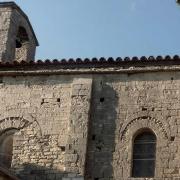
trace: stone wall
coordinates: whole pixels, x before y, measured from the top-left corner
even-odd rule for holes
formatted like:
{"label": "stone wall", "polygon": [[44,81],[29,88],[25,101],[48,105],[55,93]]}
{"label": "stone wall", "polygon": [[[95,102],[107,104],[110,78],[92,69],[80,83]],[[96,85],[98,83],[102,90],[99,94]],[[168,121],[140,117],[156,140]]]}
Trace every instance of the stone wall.
{"label": "stone wall", "polygon": [[[172,58],[168,56],[164,59],[160,56],[156,58],[150,57],[148,62],[146,57],[139,59],[135,57],[131,59],[125,58],[123,62],[120,57],[115,61],[111,57],[107,61],[103,58],[82,61],[81,59],[60,62],[56,61],[43,63],[41,60],[36,63],[23,63],[17,64],[22,61],[34,61],[35,49],[38,43],[28,18],[20,8],[13,2],[0,3],[0,62],[15,62],[10,65],[1,63],[0,71],[0,165],[7,168],[22,180],[100,180],[180,180],[180,165],[179,161],[180,155],[180,71],[179,56]],[[156,136],[156,143],[155,176],[151,178],[132,178],[133,144],[137,133],[150,129]],[[22,29],[22,37],[18,34]],[[17,178],[13,176],[7,176],[13,179]],[[8,173],[2,175],[3,179]]]}
{"label": "stone wall", "polygon": [[0,100],[3,105],[0,109],[0,128],[2,134],[12,129],[16,129],[17,130],[14,135],[13,144],[12,168],[18,176],[22,179],[32,178],[37,179],[61,179],[61,177],[76,177],[77,179],[84,175],[85,160],[87,143],[88,127],[88,118],[90,105],[91,83],[91,79],[74,78],[71,76],[40,76],[38,77],[5,77],[1,79],[0,90]]}
{"label": "stone wall", "polygon": [[[1,13],[0,18],[0,60],[6,59],[10,59],[12,58],[10,53],[7,53],[7,48],[6,50],[7,44],[8,35],[10,26],[11,11],[9,11],[9,8],[0,8],[0,15]],[[7,15],[2,15],[5,14]]]}
{"label": "stone wall", "polygon": [[96,76],[94,82],[92,98],[92,108],[89,138],[87,164],[87,179],[114,179],[118,180],[133,179],[142,179],[140,178],[131,178],[133,143],[133,139],[138,131],[147,128],[151,129],[156,134],[157,138],[155,173],[155,178],[150,179],[175,179],[180,177],[179,166],[179,158],[180,154],[179,147],[179,128],[180,103],[179,105],[180,94],[179,90],[180,86],[179,72],[157,72],[155,73],[144,73],[128,74],[112,75]]}
{"label": "stone wall", "polygon": [[154,72],[150,73],[141,73],[129,74],[125,73],[117,74],[87,75],[63,75],[31,76],[5,76],[1,78],[0,91],[0,100],[1,104],[0,113],[0,124],[1,134],[15,128],[13,143],[12,169],[20,179],[44,180],[71,179],[77,179],[100,180],[134,180],[131,176],[132,164],[133,138],[138,131],[145,128],[151,129],[155,134],[157,138],[155,175],[154,180],[162,179],[167,180],[175,179],[180,177],[179,166],[179,160],[180,152],[179,148],[180,134],[179,130],[180,98],[180,72]]}
{"label": "stone wall", "polygon": [[12,164],[13,169],[17,170],[16,172],[22,176],[28,173],[32,176],[39,175],[39,179],[43,179],[45,170],[48,174],[48,177],[58,176],[59,172],[61,174],[66,171],[64,163],[65,145],[67,144],[68,128],[71,99],[71,86],[72,78],[62,77],[58,78],[54,76],[48,77],[3,77],[3,83],[1,83],[0,94],[1,104],[3,104],[0,111],[1,117],[1,130],[15,128],[19,131],[15,134],[14,141],[14,145]]}

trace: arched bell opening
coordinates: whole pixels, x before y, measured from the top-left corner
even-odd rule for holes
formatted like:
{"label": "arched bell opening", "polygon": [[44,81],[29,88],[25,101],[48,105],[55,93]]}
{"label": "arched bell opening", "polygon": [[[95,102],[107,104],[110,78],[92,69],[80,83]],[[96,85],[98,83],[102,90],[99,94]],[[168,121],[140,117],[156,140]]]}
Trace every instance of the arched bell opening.
{"label": "arched bell opening", "polygon": [[16,44],[15,59],[15,60],[19,62],[23,60],[25,60],[23,61],[27,60],[29,48],[30,46],[30,42],[28,34],[25,28],[21,26],[20,26],[18,30],[15,42]]}
{"label": "arched bell opening", "polygon": [[16,48],[21,48],[25,42],[26,43],[29,42],[29,38],[25,28],[20,26],[18,30],[18,32],[16,38]]}

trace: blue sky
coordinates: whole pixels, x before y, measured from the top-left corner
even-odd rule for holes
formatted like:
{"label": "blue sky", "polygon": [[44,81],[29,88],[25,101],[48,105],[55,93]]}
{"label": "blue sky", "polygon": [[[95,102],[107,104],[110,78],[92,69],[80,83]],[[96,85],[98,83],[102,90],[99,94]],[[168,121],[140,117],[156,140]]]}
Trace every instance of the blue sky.
{"label": "blue sky", "polygon": [[79,57],[83,58],[102,57],[118,57],[133,56],[168,55],[180,54],[180,7],[176,4],[175,0],[103,0],[16,0],[15,2],[26,12],[33,26],[40,44],[37,50],[36,59],[48,59],[75,58]]}

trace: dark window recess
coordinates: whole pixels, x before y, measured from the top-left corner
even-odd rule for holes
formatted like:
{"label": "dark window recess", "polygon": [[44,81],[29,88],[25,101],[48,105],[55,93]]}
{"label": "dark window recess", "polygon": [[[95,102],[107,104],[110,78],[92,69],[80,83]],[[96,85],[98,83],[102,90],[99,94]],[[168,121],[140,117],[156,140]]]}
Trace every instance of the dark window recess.
{"label": "dark window recess", "polygon": [[96,135],[92,135],[92,140],[95,140],[96,139]]}
{"label": "dark window recess", "polygon": [[171,76],[171,80],[174,80],[173,76],[172,78]]}
{"label": "dark window recess", "polygon": [[41,105],[44,104],[44,99],[42,99],[41,104]]}
{"label": "dark window recess", "polygon": [[155,168],[155,164],[156,146],[156,136],[151,132],[143,132],[136,137],[134,141],[133,154],[133,161],[132,176],[135,177],[154,177]]}
{"label": "dark window recess", "polygon": [[171,141],[174,141],[175,139],[175,137],[173,136],[171,136]]}
{"label": "dark window recess", "polygon": [[60,102],[60,98],[57,98],[57,102]]}
{"label": "dark window recess", "polygon": [[73,149],[72,148],[72,145],[70,143],[69,145],[69,150]]}
{"label": "dark window recess", "polygon": [[143,107],[142,106],[142,111],[147,111],[147,108]]}
{"label": "dark window recess", "polygon": [[16,48],[21,48],[22,46],[22,45],[19,39],[16,39]]}
{"label": "dark window recess", "polygon": [[25,28],[23,27],[19,27],[18,33],[16,39],[16,48],[21,48],[23,44],[24,43],[29,41],[29,38]]}
{"label": "dark window recess", "polygon": [[94,180],[99,180],[99,178],[94,178]]}
{"label": "dark window recess", "polygon": [[60,148],[62,149],[60,150],[64,152],[65,150],[65,146],[61,146]]}
{"label": "dark window recess", "polygon": [[96,149],[99,151],[101,151],[102,147],[101,149],[101,146],[96,146]]}
{"label": "dark window recess", "polygon": [[105,98],[103,97],[101,97],[100,100],[101,103],[105,101]]}

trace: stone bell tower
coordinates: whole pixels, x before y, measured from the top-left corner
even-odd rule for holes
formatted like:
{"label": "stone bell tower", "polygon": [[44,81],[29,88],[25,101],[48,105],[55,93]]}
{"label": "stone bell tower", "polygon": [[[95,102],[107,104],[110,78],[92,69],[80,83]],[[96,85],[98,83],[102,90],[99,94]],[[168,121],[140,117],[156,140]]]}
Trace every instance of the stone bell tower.
{"label": "stone bell tower", "polygon": [[0,62],[8,62],[17,61],[19,62],[23,60],[24,61],[34,61],[35,56],[36,46],[38,46],[38,42],[32,27],[27,16],[26,15],[14,2],[0,2]]}

